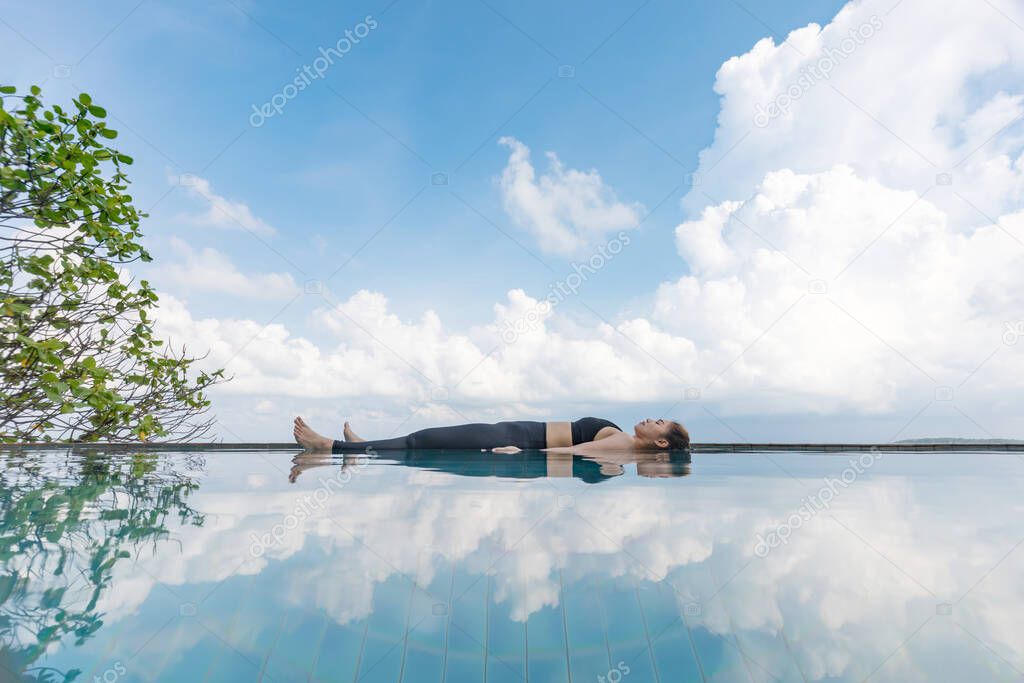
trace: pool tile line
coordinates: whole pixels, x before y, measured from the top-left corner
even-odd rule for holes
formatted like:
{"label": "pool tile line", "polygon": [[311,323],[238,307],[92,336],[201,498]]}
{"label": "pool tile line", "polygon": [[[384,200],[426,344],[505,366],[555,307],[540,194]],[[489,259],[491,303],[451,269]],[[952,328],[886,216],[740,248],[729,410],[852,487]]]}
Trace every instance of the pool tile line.
{"label": "pool tile line", "polygon": [[796,669],[800,676],[803,683],[809,683],[806,675],[793,649],[788,637],[786,635],[784,626],[778,630],[783,641],[787,651]]}
{"label": "pool tile line", "polygon": [[447,607],[446,621],[443,641],[442,672],[440,683],[446,683],[447,673],[448,652],[449,648],[453,609],[453,598],[455,581],[456,565],[453,560],[451,570],[450,586]]}
{"label": "pool tile line", "polygon": [[415,595],[416,587],[414,582],[410,587],[409,596],[407,606],[406,615],[402,640],[402,652],[401,661],[397,683],[403,683],[406,664],[406,660],[408,652],[409,624],[411,619],[413,603]]}
{"label": "pool tile line", "polygon": [[[235,627],[244,607],[251,596],[255,591],[256,586],[256,582],[249,582],[249,586],[239,601],[237,607],[228,623],[225,638],[229,638],[233,637]],[[223,647],[220,653],[211,662],[208,667],[203,679],[204,683],[208,682],[215,667],[220,661],[223,651]]]}
{"label": "pool tile line", "polygon": [[[525,681],[521,673],[513,667],[501,657],[495,653],[491,651],[473,635],[454,622],[451,625],[470,640],[480,646],[486,656],[491,657],[503,665],[518,676]],[[484,675],[486,681],[486,673]],[[484,671],[486,672],[486,665]]]}
{"label": "pool tile line", "polygon": [[[368,635],[370,617],[364,619],[364,631],[359,653],[356,664],[354,676],[355,683],[364,678],[380,664],[385,661],[401,642],[402,652],[399,673],[397,680],[399,683],[403,680],[408,652],[408,639],[410,631],[415,631],[427,618],[427,614],[410,627],[414,598],[418,589],[431,600],[437,600],[433,595],[404,573],[400,572],[398,574],[410,582],[410,592],[406,607],[403,635],[391,645],[386,652],[364,671],[360,671]],[[444,650],[447,657],[447,635]],[[422,556],[417,561],[417,570]],[[454,564],[452,581],[454,582]]]}
{"label": "pool tile line", "polygon": [[734,628],[732,618],[726,612],[729,620],[732,639],[726,638],[721,639],[722,643],[731,647],[739,654],[742,660],[749,679],[751,683],[755,683],[755,678],[751,664],[753,664],[772,680],[779,683],[783,683],[782,679],[777,676],[769,670],[766,666],[750,655],[746,651],[739,641],[738,636]]}
{"label": "pool tile line", "polygon": [[322,624],[321,629],[311,662],[307,678],[307,683],[314,683],[315,680],[319,680],[319,676],[315,675],[319,664],[321,653],[328,629],[332,621],[327,612],[325,611],[322,618]]}
{"label": "pool tile line", "polygon": [[269,661],[280,639],[288,620],[289,614],[285,612],[278,625],[274,638],[263,659],[259,675],[257,679],[257,683],[262,683],[265,676],[268,676],[267,671]]}
{"label": "pool tile line", "polygon": [[353,683],[358,683],[359,679],[359,675],[366,645],[369,626],[369,618],[364,620],[364,627],[359,652],[356,661],[353,677]]}
{"label": "pool tile line", "polygon": [[632,581],[634,592],[639,610],[644,636],[651,662],[652,669],[655,676],[655,683],[661,683],[661,679],[658,665],[654,653],[654,649],[650,637],[648,623],[645,610],[641,601],[639,586],[634,576]]}
{"label": "pool tile line", "polygon": [[484,650],[483,669],[483,683],[487,683],[489,666],[490,642],[490,608],[493,580],[493,576],[488,573],[487,578],[487,583],[484,602],[484,641],[483,646]]}
{"label": "pool tile line", "polygon": [[[356,683],[365,677],[379,665],[388,659],[392,652],[394,652],[398,646],[404,642],[404,638],[400,637],[371,665],[360,675],[356,676]],[[417,629],[428,617],[424,616],[412,626],[411,630]],[[365,622],[369,625],[369,618]],[[364,642],[365,645],[365,637]]]}
{"label": "pool tile line", "polygon": [[[698,670],[701,677],[702,683],[706,683],[707,679],[705,672],[703,663],[700,657],[692,629],[687,618],[684,609],[680,616],[682,622],[686,630],[692,653],[697,664]],[[663,634],[667,628],[660,633]],[[675,620],[679,621],[680,619]]]}
{"label": "pool tile line", "polygon": [[604,598],[602,590],[603,582],[599,579],[595,582],[594,589],[595,598],[598,605],[598,611],[600,616],[602,635],[604,642],[607,658],[609,670],[613,669],[614,665],[612,661],[611,645],[609,639],[609,632],[607,608],[606,600]]}
{"label": "pool tile line", "polygon": [[[529,635],[528,631],[529,615],[523,620],[523,670],[526,683],[529,683]],[[519,567],[519,578],[521,586],[521,590],[524,597],[524,602],[528,603],[530,593],[529,590],[529,584],[524,574],[524,568],[521,564]]]}
{"label": "pool tile line", "polygon": [[[523,621],[524,651],[524,674],[526,683],[529,683],[529,639],[528,626],[529,620],[528,618]],[[525,588],[524,593],[525,595]]]}
{"label": "pool tile line", "polygon": [[[722,642],[734,647],[742,658],[751,683],[754,683],[755,679],[753,671],[751,668],[751,662],[771,678],[781,683],[781,679],[777,676],[763,664],[752,656],[748,654],[739,639],[739,633],[735,627],[735,622],[732,616],[731,609],[724,595],[721,603],[729,625],[729,629],[732,636],[732,640],[723,637]],[[710,562],[707,565],[709,574],[714,582],[715,579],[714,570]]]}
{"label": "pool tile line", "polygon": [[[197,623],[215,638],[224,646],[238,654],[241,658],[253,666],[257,671],[261,671],[261,666],[259,662],[255,661],[235,647],[221,635],[207,626],[201,619],[196,619]],[[275,680],[268,672],[264,678],[272,683],[275,683]],[[260,681],[264,677],[261,672]]]}
{"label": "pool tile line", "polygon": [[[689,623],[683,609],[678,616],[656,634],[653,638],[647,633],[647,637],[652,660],[656,674],[658,670],[654,653],[654,647],[658,640],[671,629],[681,622],[687,632],[688,639],[691,649],[702,683],[706,683],[707,679],[704,670]],[[675,596],[682,597],[674,585],[666,581],[654,582],[656,589],[663,591],[665,586],[672,590]],[[637,589],[637,598],[641,606],[641,614],[643,614],[642,602],[640,597],[638,584],[634,584]],[[630,664],[636,662],[643,654],[639,653],[629,660]]]}
{"label": "pool tile line", "polygon": [[[738,652],[743,662],[750,683],[754,683],[754,678],[747,655],[739,642],[727,600],[727,594],[722,594],[719,602],[727,620],[729,632],[728,636],[724,636],[719,640],[722,644],[731,646]],[[702,564],[712,585],[718,584],[715,570],[710,557],[708,561]],[[726,582],[714,595],[721,594],[724,588],[730,582]],[[685,607],[682,611],[685,620]],[[778,679],[769,673],[773,679],[778,680]]]}
{"label": "pool tile line", "polygon": [[569,649],[569,643],[567,619],[566,608],[566,599],[562,569],[558,568],[559,588],[559,603],[561,611],[563,630],[563,640],[568,683],[572,683],[572,674],[571,661]]}
{"label": "pool tile line", "polygon": [[151,636],[131,655],[128,657],[127,661],[131,661],[141,653],[159,634],[177,618],[176,616],[172,616],[159,628],[155,630]]}
{"label": "pool tile line", "polygon": [[[671,629],[679,623],[683,623],[688,633],[695,658],[702,676],[702,680],[707,681],[703,668],[689,624],[683,609],[677,617],[658,632],[651,640],[655,643]],[[719,586],[711,596],[706,599],[702,599],[702,604],[708,604],[718,596],[723,590],[753,562],[753,556],[723,584]],[[671,581],[665,580],[658,583],[669,588],[677,597],[686,598]],[[716,582],[712,576],[712,586]]]}

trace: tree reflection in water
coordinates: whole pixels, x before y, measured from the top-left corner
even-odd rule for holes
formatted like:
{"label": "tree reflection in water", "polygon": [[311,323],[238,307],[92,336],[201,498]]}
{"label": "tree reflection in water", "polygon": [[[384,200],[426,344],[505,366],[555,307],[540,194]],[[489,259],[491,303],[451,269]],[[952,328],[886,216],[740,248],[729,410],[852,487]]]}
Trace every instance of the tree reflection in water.
{"label": "tree reflection in water", "polygon": [[199,487],[198,477],[206,465],[200,455],[113,454],[67,451],[62,462],[52,457],[40,461],[32,451],[0,452],[0,674],[22,681],[73,681],[81,672],[76,669],[64,672],[47,667],[32,667],[38,658],[61,641],[81,645],[102,627],[104,614],[96,609],[101,597],[109,587],[115,564],[154,551],[160,542],[173,539],[170,526],[202,526],[204,516],[188,505],[188,497]]}

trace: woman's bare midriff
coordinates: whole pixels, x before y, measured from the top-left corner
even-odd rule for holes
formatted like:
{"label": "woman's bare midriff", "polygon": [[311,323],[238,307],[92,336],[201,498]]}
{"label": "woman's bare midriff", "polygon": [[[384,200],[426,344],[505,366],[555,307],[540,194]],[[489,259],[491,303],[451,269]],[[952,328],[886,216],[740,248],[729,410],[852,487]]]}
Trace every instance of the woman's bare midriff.
{"label": "woman's bare midriff", "polygon": [[565,421],[560,421],[556,422],[546,422],[546,448],[563,447],[568,447],[572,446],[572,427],[571,422]]}

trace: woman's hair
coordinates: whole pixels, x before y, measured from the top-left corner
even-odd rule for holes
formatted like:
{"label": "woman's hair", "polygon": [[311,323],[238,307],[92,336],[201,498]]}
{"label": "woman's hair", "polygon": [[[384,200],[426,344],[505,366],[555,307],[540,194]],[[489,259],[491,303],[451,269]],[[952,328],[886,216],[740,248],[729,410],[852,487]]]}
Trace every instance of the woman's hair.
{"label": "woman's hair", "polygon": [[688,450],[690,447],[690,437],[688,432],[680,423],[673,421],[671,424],[670,429],[665,438],[669,441],[669,449]]}

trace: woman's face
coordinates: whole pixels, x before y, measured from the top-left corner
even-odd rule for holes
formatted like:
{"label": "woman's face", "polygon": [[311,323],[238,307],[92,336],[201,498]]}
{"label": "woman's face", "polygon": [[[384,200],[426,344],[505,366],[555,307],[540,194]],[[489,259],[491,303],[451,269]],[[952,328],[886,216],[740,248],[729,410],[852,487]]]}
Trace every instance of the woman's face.
{"label": "woman's face", "polygon": [[[671,429],[672,422],[661,418],[655,419],[651,417],[641,421],[634,426],[634,432],[636,437],[646,442],[655,444],[661,447],[668,447],[667,436]],[[665,443],[658,443],[660,439]]]}

